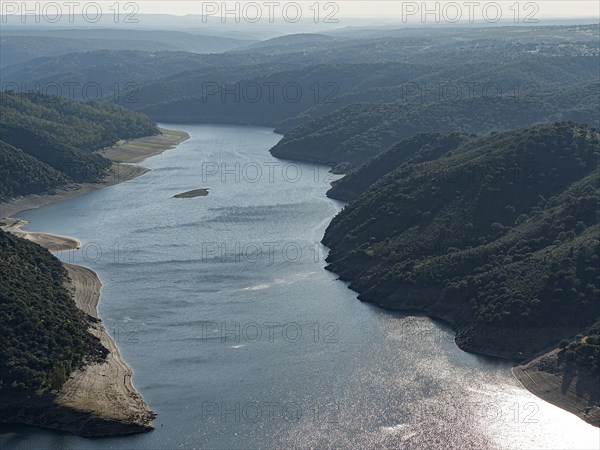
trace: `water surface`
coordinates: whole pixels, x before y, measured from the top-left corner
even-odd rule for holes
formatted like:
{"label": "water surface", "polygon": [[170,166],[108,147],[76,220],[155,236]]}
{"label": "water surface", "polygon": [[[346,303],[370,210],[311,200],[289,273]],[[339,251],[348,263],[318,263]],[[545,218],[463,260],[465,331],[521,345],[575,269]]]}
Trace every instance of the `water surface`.
{"label": "water surface", "polygon": [[[332,178],[323,167],[276,160],[267,151],[282,137],[265,128],[209,125],[176,126],[192,136],[177,148],[141,163],[153,171],[129,182],[22,214],[31,223],[28,229],[75,236],[85,245],[79,252],[61,254],[61,259],[88,266],[98,273],[103,283],[99,314],[134,371],[134,384],[157,415],[154,432],[136,436],[90,440],[62,433],[21,426],[2,427],[1,448],[14,449],[49,448],[56,449],[94,448],[127,449],[334,447],[343,448],[600,448],[599,430],[527,392],[512,377],[509,363],[462,352],[455,346],[451,330],[426,318],[390,313],[362,303],[335,275],[324,270],[326,250],[319,242],[328,223],[343,205],[324,196]],[[172,195],[199,188],[210,188],[208,197],[175,200]]]}

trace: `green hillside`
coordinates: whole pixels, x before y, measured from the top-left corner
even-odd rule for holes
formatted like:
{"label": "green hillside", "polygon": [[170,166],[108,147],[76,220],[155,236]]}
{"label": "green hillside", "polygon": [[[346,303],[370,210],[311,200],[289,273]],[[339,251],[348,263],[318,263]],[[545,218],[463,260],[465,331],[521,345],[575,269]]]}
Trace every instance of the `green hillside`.
{"label": "green hillside", "polygon": [[561,350],[560,354],[564,355],[568,365],[580,368],[582,367],[587,369],[589,373],[600,378],[600,320],[597,320],[586,333],[577,335],[575,339],[570,342],[567,340],[561,342],[560,346]]}
{"label": "green hillside", "polygon": [[82,103],[59,97],[32,93],[22,94],[3,92],[0,96],[0,131],[3,176],[0,180],[0,201],[20,195],[45,192],[53,188],[72,182],[100,182],[106,175],[111,162],[93,151],[115,144],[119,139],[127,139],[158,134],[158,129],[147,117],[115,105],[106,105],[93,102]]}
{"label": "green hillside", "polygon": [[[392,308],[421,310],[454,323],[457,330],[457,341],[463,348],[515,358],[540,350],[592,324],[600,315],[600,227],[598,214],[600,134],[597,129],[566,122],[480,137],[472,137],[446,154],[430,161],[404,164],[388,173],[352,202],[331,222],[323,242],[330,247],[329,269],[336,272],[361,294],[359,298]],[[490,330],[519,330],[520,339],[492,334]],[[432,136],[435,145],[440,136]]]}
{"label": "green hillside", "polygon": [[382,152],[391,145],[419,133],[451,132],[458,131],[465,133],[483,133],[491,131],[502,131],[543,122],[558,120],[574,120],[594,126],[600,124],[600,112],[596,106],[600,95],[600,83],[596,83],[578,87],[531,94],[525,97],[515,98],[514,93],[491,99],[483,97],[453,101],[423,103],[419,102],[374,104],[368,103],[349,105],[321,118],[312,120],[290,131],[271,151],[274,156],[290,159],[303,159],[338,166],[336,171],[341,172],[356,167]]}
{"label": "green hillside", "polygon": [[59,388],[64,383],[70,372],[87,361],[94,361],[104,358],[107,352],[98,339],[88,333],[88,319],[76,306],[65,286],[67,274],[60,261],[45,249],[38,245],[11,235],[0,230],[0,325],[2,329],[0,336],[0,392],[7,393],[13,391],[42,391]]}
{"label": "green hillside", "polygon": [[[22,126],[0,123],[0,134],[5,143],[13,147],[20,149],[40,162],[50,166],[61,173],[70,180],[74,182],[100,182],[104,177],[107,170],[111,165],[110,161],[94,153],[81,150],[64,144],[47,132],[39,131],[34,128],[27,128]],[[18,183],[11,177],[3,182],[10,183],[17,189]]]}
{"label": "green hillside", "polygon": [[[354,34],[340,30],[328,34],[299,34],[281,37],[218,54],[198,54],[166,50],[159,45],[152,51],[119,50],[124,44],[104,50],[40,58],[4,68],[2,74],[4,82],[29,86],[76,82],[83,86],[93,82],[101,87],[106,101],[114,101],[114,86],[120,85],[122,105],[148,115],[154,120],[178,122],[219,122],[270,125],[285,133],[304,123],[324,117],[343,107],[360,103],[386,104],[418,99],[419,104],[427,104],[440,85],[462,86],[462,97],[481,96],[483,88],[490,83],[504,94],[517,90],[519,97],[597,82],[600,49],[598,25],[569,25],[565,26],[542,26],[404,29],[355,30]],[[201,37],[179,34],[163,36],[181,50],[196,51],[188,42]],[[130,39],[150,32],[99,30],[93,33],[121,35]],[[443,130],[421,128],[420,132],[455,131],[458,120],[451,124],[441,123]],[[202,94],[206,83],[220,91],[208,98]],[[52,37],[69,35],[84,38],[82,31],[72,30],[68,33],[52,33]],[[232,94],[221,94],[224,82],[229,93],[237,88],[241,93],[236,100]],[[511,115],[519,112],[517,108],[495,110]],[[127,95],[126,83],[133,84],[134,96]],[[453,113],[453,109],[441,105],[440,114]],[[550,120],[580,120],[571,115]],[[283,96],[283,87],[291,83],[291,89]],[[303,93],[296,98],[296,89],[299,85]],[[410,115],[416,103],[410,103]],[[495,118],[500,122],[506,120],[503,116]],[[76,89],[76,99],[83,94]],[[256,94],[257,85],[263,92]],[[466,114],[459,108],[457,115]],[[410,136],[405,133],[398,140]],[[428,98],[422,101],[424,91]],[[386,142],[384,147],[396,142]]]}
{"label": "green hillside", "polygon": [[367,190],[370,186],[389,173],[407,163],[417,163],[436,159],[460,146],[470,139],[469,135],[457,133],[443,134],[420,134],[399,143],[373,158],[358,168],[350,172],[342,178],[333,182],[332,187],[326,194],[330,197],[347,201],[351,201]]}
{"label": "green hillside", "polygon": [[22,151],[0,140],[0,181],[0,199],[14,197],[18,195],[24,195],[31,194],[55,187],[65,184],[68,180],[65,175]]}
{"label": "green hillside", "polygon": [[93,151],[113,144],[120,139],[128,139],[150,135],[159,134],[154,123],[144,116],[112,104],[101,104],[97,102],[90,102],[84,103],[73,101],[63,97],[44,95],[37,93],[24,93],[2,92],[0,96],[0,120],[2,124],[11,125],[17,125],[38,131],[44,131],[63,144],[79,148],[86,151]]}

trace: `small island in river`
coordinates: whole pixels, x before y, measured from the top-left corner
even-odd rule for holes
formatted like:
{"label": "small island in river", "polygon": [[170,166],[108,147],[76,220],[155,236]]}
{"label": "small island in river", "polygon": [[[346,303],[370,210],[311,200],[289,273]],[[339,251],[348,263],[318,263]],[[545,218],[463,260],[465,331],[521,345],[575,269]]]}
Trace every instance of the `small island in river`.
{"label": "small island in river", "polygon": [[197,189],[174,195],[173,198],[191,198],[207,196],[209,193],[209,189],[207,188],[200,188],[202,189]]}

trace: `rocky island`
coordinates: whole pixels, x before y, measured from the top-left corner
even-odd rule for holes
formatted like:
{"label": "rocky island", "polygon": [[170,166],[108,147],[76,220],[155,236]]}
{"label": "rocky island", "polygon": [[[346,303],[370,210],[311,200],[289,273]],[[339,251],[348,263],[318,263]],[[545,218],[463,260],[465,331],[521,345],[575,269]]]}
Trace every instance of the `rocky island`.
{"label": "rocky island", "polygon": [[210,193],[208,188],[200,188],[202,189],[197,189],[174,195],[173,198],[193,198],[197,197],[206,196]]}

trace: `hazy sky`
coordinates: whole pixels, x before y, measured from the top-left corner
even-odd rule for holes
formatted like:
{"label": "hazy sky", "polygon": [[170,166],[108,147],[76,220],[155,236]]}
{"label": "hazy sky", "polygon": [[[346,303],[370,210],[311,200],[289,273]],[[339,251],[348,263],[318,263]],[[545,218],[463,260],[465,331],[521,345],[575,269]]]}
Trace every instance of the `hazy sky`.
{"label": "hazy sky", "polygon": [[[536,24],[541,25],[561,19],[572,19],[585,18],[600,21],[600,0],[540,0],[536,1],[502,0],[442,0],[438,1],[358,0],[319,1],[315,0],[244,0],[232,1],[168,0],[0,0],[0,13],[4,16],[1,21],[9,25],[32,24],[31,14],[46,18],[43,25],[68,26],[74,22],[78,25],[98,25],[107,26],[113,23],[128,26],[199,28],[207,23],[214,29],[216,25],[228,24],[227,30],[237,30],[240,24],[246,33],[255,30],[277,28],[278,33],[306,32],[340,28],[348,26],[417,26],[465,24]],[[196,16],[185,20],[165,21],[160,18],[140,20],[143,14],[203,15],[202,20]]]}
{"label": "hazy sky", "polygon": [[[478,4],[472,6],[475,18],[482,15],[482,9],[493,2],[500,5],[503,12],[503,18],[513,18],[515,3],[520,11],[520,19],[532,13],[532,17],[550,17],[554,18],[581,17],[600,17],[600,2],[596,0],[542,0],[534,1],[498,0],[494,2],[483,0],[471,1]],[[397,0],[378,1],[360,0],[339,0],[334,2],[309,0],[296,0],[302,7],[304,11],[309,12],[309,8],[316,3],[323,14],[337,10],[336,15],[340,17],[355,17],[402,18],[403,8],[407,18],[420,15],[423,2],[419,1],[414,2]],[[254,3],[259,5],[266,15],[269,0],[252,2],[248,1],[218,1],[210,2],[195,0],[180,1],[176,0],[171,1],[146,0],[135,2],[140,8],[140,13],[167,13],[181,15],[202,13],[203,7],[207,12],[216,4],[218,8],[217,15],[225,9],[233,9],[235,3],[240,4],[241,9],[245,3]],[[443,1],[435,2],[428,1],[426,8],[433,9],[435,3],[440,4],[440,14],[444,14],[441,9],[445,7],[449,17],[455,17],[457,4],[460,8],[464,19],[469,13],[469,0],[461,1]],[[410,3],[416,5],[418,9],[415,14],[411,14]],[[487,16],[492,16],[494,6],[490,5]],[[284,0],[274,2],[283,5],[291,2]],[[330,2],[336,6],[325,6]],[[276,5],[274,11],[278,10]]]}

